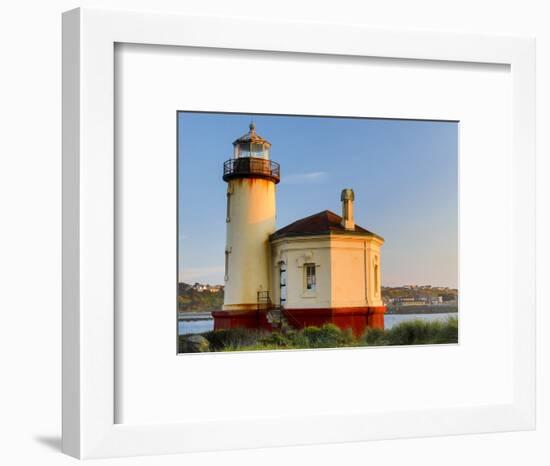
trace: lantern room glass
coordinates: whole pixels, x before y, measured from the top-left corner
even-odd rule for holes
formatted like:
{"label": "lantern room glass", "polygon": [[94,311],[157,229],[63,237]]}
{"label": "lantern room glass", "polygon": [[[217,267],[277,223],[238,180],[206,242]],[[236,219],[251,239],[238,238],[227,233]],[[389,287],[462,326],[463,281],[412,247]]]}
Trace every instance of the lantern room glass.
{"label": "lantern room glass", "polygon": [[234,158],[238,158],[249,157],[256,158],[269,159],[269,146],[263,144],[251,143],[240,143],[235,146],[234,151]]}

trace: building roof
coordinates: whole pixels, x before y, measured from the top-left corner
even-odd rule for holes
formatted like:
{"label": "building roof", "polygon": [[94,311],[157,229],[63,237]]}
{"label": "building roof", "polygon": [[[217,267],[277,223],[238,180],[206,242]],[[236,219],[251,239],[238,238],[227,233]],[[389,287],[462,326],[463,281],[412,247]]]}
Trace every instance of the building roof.
{"label": "building roof", "polygon": [[241,144],[246,143],[251,143],[263,145],[270,147],[271,143],[256,133],[255,124],[251,123],[249,126],[249,132],[237,139],[233,143],[233,145]]}
{"label": "building roof", "polygon": [[341,225],[342,217],[329,210],[323,211],[296,221],[278,230],[269,237],[273,240],[285,237],[308,236],[313,236],[335,234],[350,234],[354,235],[375,237],[382,240],[383,238],[371,232],[356,224],[354,230],[347,230]]}

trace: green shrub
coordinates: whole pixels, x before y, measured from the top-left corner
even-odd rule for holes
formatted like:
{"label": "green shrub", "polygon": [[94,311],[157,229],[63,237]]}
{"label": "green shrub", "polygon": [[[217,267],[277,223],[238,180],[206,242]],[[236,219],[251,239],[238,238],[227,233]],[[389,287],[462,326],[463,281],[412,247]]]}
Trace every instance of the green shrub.
{"label": "green shrub", "polygon": [[415,320],[404,322],[390,329],[386,332],[388,345],[418,345],[425,344],[454,343],[458,342],[458,319],[450,319],[447,321],[431,321]]}
{"label": "green shrub", "polygon": [[366,329],[366,330],[363,336],[363,341],[365,345],[370,346],[379,346],[388,345],[387,341],[386,330],[379,328],[370,327]]}
{"label": "green shrub", "polygon": [[281,346],[260,343],[252,345],[236,347],[234,348],[226,348],[220,351],[224,352],[245,351],[262,351],[275,350],[288,349],[290,348],[279,347]]}
{"label": "green shrub", "polygon": [[289,347],[298,349],[303,348],[309,348],[310,344],[308,338],[304,334],[303,330],[294,330],[294,331],[287,333],[286,336],[290,343]]}
{"label": "green shrub", "polygon": [[431,344],[454,343],[458,343],[458,319],[454,317],[443,321],[428,321],[419,319],[403,322],[387,330],[376,328],[367,328],[362,339],[362,344],[369,346],[398,345],[414,345]]}
{"label": "green shrub", "polygon": [[[387,330],[376,328],[367,328],[363,336],[357,340],[353,335],[350,328],[343,330],[333,324],[326,324],[321,327],[307,327],[301,330],[293,330],[282,333],[277,331],[269,332],[259,330],[242,328],[235,328],[209,331],[201,335],[209,342],[209,351],[243,351],[289,349],[312,348],[334,348],[350,346],[420,345],[425,344],[458,343],[458,318],[451,318],[445,321],[434,321],[414,320],[401,323]],[[180,336],[180,351],[186,352],[197,351],[204,351],[203,347],[194,342],[195,346],[191,347],[187,336]]]}
{"label": "green shrub", "polygon": [[294,346],[291,336],[291,334],[287,335],[283,334],[279,332],[273,331],[261,339],[261,343],[266,346],[277,348],[288,348]]}
{"label": "green shrub", "polygon": [[211,351],[220,351],[233,349],[237,349],[242,346],[249,346],[258,344],[265,333],[255,329],[239,328],[230,328],[210,331],[202,334],[209,342]]}
{"label": "green shrub", "polygon": [[413,320],[411,321],[407,321],[395,326],[387,331],[387,336],[388,344],[393,345],[409,345],[426,343],[429,338],[429,335],[434,327],[428,328],[427,322],[419,320]]}
{"label": "green shrub", "polygon": [[447,320],[441,328],[435,342],[433,343],[458,343],[458,318],[452,317]]}
{"label": "green shrub", "polygon": [[328,348],[346,346],[352,344],[354,340],[350,330],[343,330],[333,324],[326,324],[321,327],[306,327],[301,331],[302,335],[308,343],[307,348]]}

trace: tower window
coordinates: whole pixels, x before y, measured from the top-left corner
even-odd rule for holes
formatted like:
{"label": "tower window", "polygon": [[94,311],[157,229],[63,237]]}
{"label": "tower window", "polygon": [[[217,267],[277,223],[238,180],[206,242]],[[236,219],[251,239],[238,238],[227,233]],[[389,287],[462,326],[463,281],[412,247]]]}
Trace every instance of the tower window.
{"label": "tower window", "polygon": [[227,195],[226,210],[226,222],[230,222],[231,219],[230,214],[230,199],[231,195],[228,191]]}
{"label": "tower window", "polygon": [[306,277],[306,290],[309,290],[314,291],[316,288],[316,269],[315,264],[304,264],[304,266]]}
{"label": "tower window", "polygon": [[229,259],[230,249],[226,249],[225,251],[225,255],[224,274],[224,280],[227,281],[228,279],[228,273]]}

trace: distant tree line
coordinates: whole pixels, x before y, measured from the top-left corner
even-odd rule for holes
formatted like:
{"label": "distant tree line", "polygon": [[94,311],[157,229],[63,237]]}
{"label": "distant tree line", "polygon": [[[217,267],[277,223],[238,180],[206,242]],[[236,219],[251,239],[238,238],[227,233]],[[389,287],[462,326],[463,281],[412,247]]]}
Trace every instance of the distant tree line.
{"label": "distant tree line", "polygon": [[223,290],[215,291],[211,291],[207,290],[203,291],[197,291],[190,285],[186,283],[178,283],[178,311],[197,312],[208,312],[217,310],[221,310],[223,304],[224,294]]}
{"label": "distant tree line", "polygon": [[411,297],[418,298],[422,297],[429,298],[436,298],[440,296],[442,297],[443,301],[451,301],[457,299],[458,294],[458,290],[449,288],[445,289],[429,288],[417,287],[413,288],[397,287],[382,287],[382,298],[407,298]]}

